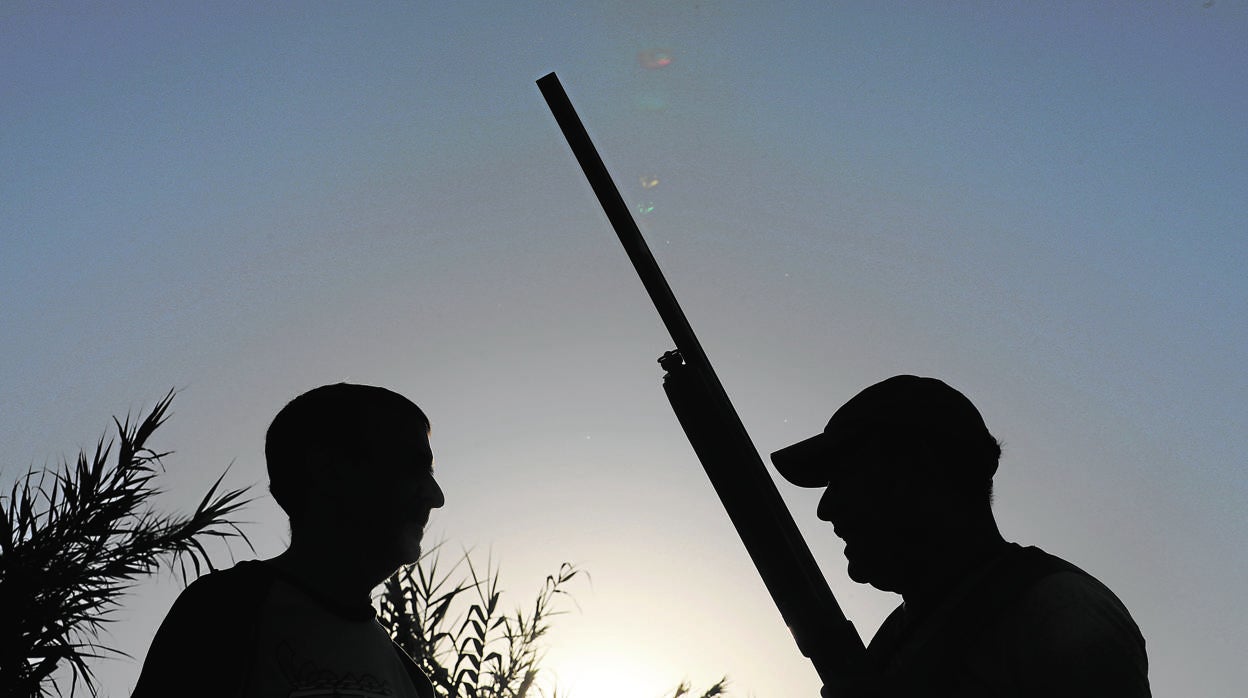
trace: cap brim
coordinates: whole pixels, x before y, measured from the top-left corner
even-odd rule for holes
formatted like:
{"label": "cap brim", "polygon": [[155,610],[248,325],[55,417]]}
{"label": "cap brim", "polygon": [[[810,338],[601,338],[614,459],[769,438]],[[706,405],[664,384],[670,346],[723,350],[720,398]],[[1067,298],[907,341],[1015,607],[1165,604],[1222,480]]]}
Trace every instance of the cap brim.
{"label": "cap brim", "polygon": [[794,485],[811,488],[827,486],[829,479],[830,457],[832,449],[831,440],[826,433],[821,433],[774,452],[770,456],[773,464],[782,477]]}

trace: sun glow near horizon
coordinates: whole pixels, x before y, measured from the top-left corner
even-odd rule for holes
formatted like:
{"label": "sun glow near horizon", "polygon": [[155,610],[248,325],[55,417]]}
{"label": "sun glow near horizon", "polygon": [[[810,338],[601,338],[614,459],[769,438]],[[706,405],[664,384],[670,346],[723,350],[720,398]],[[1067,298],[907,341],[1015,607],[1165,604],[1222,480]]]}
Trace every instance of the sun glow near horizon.
{"label": "sun glow near horizon", "polygon": [[551,689],[551,696],[587,696],[593,698],[666,698],[674,693],[681,678],[662,676],[661,672],[643,662],[637,662],[635,652],[622,649],[615,651],[600,646],[565,649],[559,652],[558,660],[548,660],[544,685]]}

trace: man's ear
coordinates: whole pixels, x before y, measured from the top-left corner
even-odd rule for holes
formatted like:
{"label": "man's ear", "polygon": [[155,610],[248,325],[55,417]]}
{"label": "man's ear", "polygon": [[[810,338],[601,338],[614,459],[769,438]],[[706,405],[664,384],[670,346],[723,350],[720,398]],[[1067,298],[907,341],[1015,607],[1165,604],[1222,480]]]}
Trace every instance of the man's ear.
{"label": "man's ear", "polygon": [[340,492],[351,470],[343,462],[343,455],[314,441],[305,447],[303,462],[306,477],[305,490],[321,496],[327,495],[333,499]]}

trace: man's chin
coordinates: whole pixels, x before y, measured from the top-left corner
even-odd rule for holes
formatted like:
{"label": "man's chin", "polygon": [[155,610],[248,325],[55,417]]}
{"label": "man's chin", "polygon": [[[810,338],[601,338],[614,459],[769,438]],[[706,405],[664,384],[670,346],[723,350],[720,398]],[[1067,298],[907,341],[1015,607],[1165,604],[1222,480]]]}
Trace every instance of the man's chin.
{"label": "man's chin", "polygon": [[847,567],[848,576],[855,582],[865,584],[870,584],[871,577],[861,564],[851,561]]}
{"label": "man's chin", "polygon": [[421,525],[413,523],[404,526],[402,537],[402,541],[400,545],[404,564],[409,564],[417,562],[420,558],[422,554],[422,545],[424,529]]}
{"label": "man's chin", "polygon": [[882,573],[882,566],[870,564],[850,557],[847,570],[849,578],[858,583],[870,585],[882,591],[897,592],[896,585],[890,581],[888,573]]}

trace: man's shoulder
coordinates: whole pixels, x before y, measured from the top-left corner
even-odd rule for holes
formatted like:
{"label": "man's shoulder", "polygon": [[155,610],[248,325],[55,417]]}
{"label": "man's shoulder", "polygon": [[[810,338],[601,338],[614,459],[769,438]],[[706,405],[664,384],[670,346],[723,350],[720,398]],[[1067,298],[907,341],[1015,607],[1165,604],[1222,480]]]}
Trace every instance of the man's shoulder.
{"label": "man's shoulder", "polygon": [[1126,606],[1110,588],[1093,576],[1077,568],[1071,571],[1058,571],[1040,578],[1024,592],[1009,614],[1008,621],[1027,630],[1028,637],[1039,639],[1049,636],[1081,639],[1086,642],[1094,642],[1097,638],[1114,637],[1120,642],[1138,647],[1143,653],[1144,641],[1142,634]]}
{"label": "man's shoulder", "polygon": [[1023,605],[1036,604],[1053,606],[1099,604],[1122,606],[1122,602],[1105,584],[1090,574],[1077,568],[1073,570],[1058,570],[1040,578],[1026,590],[1021,600]]}
{"label": "man's shoulder", "polygon": [[922,645],[930,649],[940,647],[943,651],[972,644],[987,631],[991,634],[1010,627],[1034,628],[1038,619],[1061,625],[1069,623],[1059,612],[1077,613],[1095,604],[1109,609],[1101,615],[1126,614],[1125,608],[1105,585],[1072,563],[1034,546],[1026,547],[1011,543],[991,561],[971,574],[937,609],[913,627],[907,618],[905,604],[898,606],[886,619],[872,640],[871,647],[885,653],[899,652],[903,645]]}
{"label": "man's shoulder", "polygon": [[1021,610],[1031,609],[1041,614],[1069,607],[1102,607],[1126,614],[1126,607],[1110,588],[1093,575],[1072,563],[1035,547],[1021,549],[1032,559],[1021,564],[1034,566],[1035,571],[1029,575],[1030,581],[1022,589],[1017,605]]}
{"label": "man's shoulder", "polygon": [[[209,697],[235,694],[240,678],[239,638],[248,636],[256,621],[257,611],[267,594],[271,579],[263,562],[253,560],[238,563],[230,568],[201,575],[181,592],[154,636],[133,694],[134,698],[162,698],[167,695]],[[187,676],[199,677],[193,684],[187,684]],[[218,668],[206,673],[201,670],[205,666]]]}
{"label": "man's shoulder", "polygon": [[1147,651],[1144,637],[1125,605],[1110,588],[1092,575],[1067,562],[1063,567],[1035,580],[984,638],[984,644],[992,646],[991,656],[1011,668],[1015,677],[1026,677],[1031,695],[1092,695],[1149,696]]}
{"label": "man's shoulder", "polygon": [[1076,565],[1040,549],[1010,544],[999,556],[973,576],[944,607],[913,627],[907,627],[904,604],[890,615],[871,642],[869,652],[882,672],[883,684],[897,695],[998,695],[1029,696],[1080,695],[1149,696],[1144,638],[1123,604],[1106,585]]}
{"label": "man's shoulder", "polygon": [[1016,543],[1010,543],[1003,557],[1004,564],[999,565],[998,569],[1022,573],[1022,579],[1029,585],[1051,574],[1064,573],[1090,576],[1077,566],[1064,559],[1035,546],[1023,546]]}
{"label": "man's shoulder", "polygon": [[200,576],[188,586],[225,588],[242,585],[252,584],[273,579],[267,563],[260,560],[253,559],[236,562],[232,567],[213,570]]}
{"label": "man's shoulder", "polygon": [[212,571],[202,575],[188,585],[176,599],[173,610],[182,613],[192,613],[196,615],[210,614],[214,616],[241,611],[245,612],[261,602],[271,585],[273,578],[264,562],[257,560],[240,561],[230,568]]}

